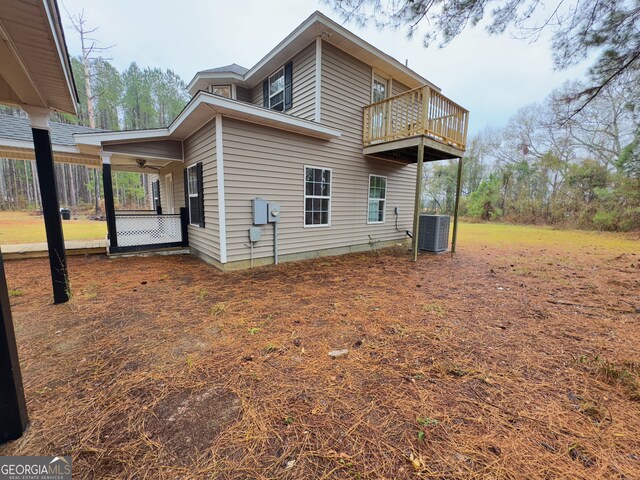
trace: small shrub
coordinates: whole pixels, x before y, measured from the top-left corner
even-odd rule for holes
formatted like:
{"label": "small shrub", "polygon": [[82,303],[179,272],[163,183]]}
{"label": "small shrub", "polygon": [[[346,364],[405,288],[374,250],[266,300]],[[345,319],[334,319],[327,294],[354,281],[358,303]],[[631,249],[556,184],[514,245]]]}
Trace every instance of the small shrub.
{"label": "small shrub", "polygon": [[226,310],[226,305],[223,303],[217,303],[210,308],[210,315],[215,316],[222,315]]}
{"label": "small shrub", "polygon": [[417,422],[420,426],[425,427],[433,427],[437,426],[440,422],[436,419],[433,419],[429,417],[417,417]]}
{"label": "small shrub", "polygon": [[10,289],[9,292],[9,296],[12,297],[19,297],[23,296],[25,292],[21,289],[17,288],[19,289]]}

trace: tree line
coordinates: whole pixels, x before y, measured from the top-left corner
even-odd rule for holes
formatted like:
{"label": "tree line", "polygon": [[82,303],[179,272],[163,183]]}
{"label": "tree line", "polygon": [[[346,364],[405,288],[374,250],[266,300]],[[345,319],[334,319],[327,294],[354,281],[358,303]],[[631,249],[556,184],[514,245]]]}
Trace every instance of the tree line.
{"label": "tree line", "polygon": [[[623,231],[640,229],[640,83],[623,75],[603,88],[599,95],[589,103],[577,105],[580,100],[574,93],[584,91],[585,85],[579,82],[570,82],[550,94],[544,102],[523,107],[510,119],[504,128],[496,130],[488,129],[469,139],[463,170],[461,214],[483,220],[504,220],[522,223],[545,224],[580,228]],[[454,206],[457,164],[451,162],[432,166],[426,169],[424,207],[429,211],[451,213]]]}
{"label": "tree line", "polygon": [[[121,73],[109,60],[101,57],[91,58],[85,54],[71,58],[72,66],[80,101],[77,116],[55,113],[50,120],[57,122],[82,125],[107,130],[123,130],[153,128],[167,126],[180,112],[188,100],[184,81],[172,70],[156,68],[141,68],[134,62]],[[81,165],[56,163],[55,167],[60,205],[82,211],[104,212],[101,171]],[[36,169],[33,161],[23,160],[0,159],[0,210],[20,210],[39,209],[41,205]],[[148,174],[114,171],[113,179],[116,208],[125,209],[149,208],[151,191]],[[25,115],[18,109],[0,106],[0,114]]]}

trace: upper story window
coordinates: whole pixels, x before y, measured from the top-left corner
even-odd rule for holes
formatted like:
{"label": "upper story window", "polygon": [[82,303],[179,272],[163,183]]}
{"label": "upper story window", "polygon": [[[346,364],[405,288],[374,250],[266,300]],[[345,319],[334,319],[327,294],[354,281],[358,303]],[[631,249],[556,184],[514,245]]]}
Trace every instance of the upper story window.
{"label": "upper story window", "polygon": [[284,71],[284,67],[269,77],[269,108],[275,110],[280,111],[284,111],[284,90],[285,84]]}
{"label": "upper story window", "polygon": [[368,212],[367,223],[371,224],[374,223],[384,223],[385,215],[386,193],[387,177],[384,176],[370,175],[369,179]]}
{"label": "upper story window", "polygon": [[207,88],[207,89],[210,93],[221,96],[227,98],[231,98],[231,86],[227,85],[215,86],[217,85],[212,85]]}
{"label": "upper story window", "polygon": [[292,92],[293,94],[292,70],[292,61],[286,64],[263,81],[263,107],[278,111],[284,111],[289,109],[293,106]]}
{"label": "upper story window", "polygon": [[305,167],[305,193],[304,197],[305,207],[305,219],[304,223],[305,227],[312,226],[330,226],[331,188],[331,169],[312,167]]}
{"label": "upper story window", "polygon": [[388,81],[384,78],[378,75],[374,75],[372,89],[372,99],[373,103],[375,103],[384,100],[388,97]]}

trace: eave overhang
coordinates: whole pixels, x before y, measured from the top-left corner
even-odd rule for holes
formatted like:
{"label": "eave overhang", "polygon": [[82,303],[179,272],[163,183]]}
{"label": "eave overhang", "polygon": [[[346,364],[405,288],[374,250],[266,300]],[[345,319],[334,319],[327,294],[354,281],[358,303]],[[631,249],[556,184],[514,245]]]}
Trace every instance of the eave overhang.
{"label": "eave overhang", "polygon": [[233,83],[246,88],[252,88],[261,82],[276,69],[290,59],[318,37],[373,67],[379,73],[399,81],[411,89],[421,86],[427,85],[436,90],[441,91],[438,87],[394,58],[380,50],[321,13],[316,11],[283,40],[244,75],[240,75],[233,73],[217,73],[198,72],[188,85],[187,90],[192,95],[203,89],[209,84],[226,84]]}
{"label": "eave overhang", "polygon": [[110,143],[118,142],[171,139],[176,140],[184,140],[218,115],[258,124],[307,136],[329,140],[340,137],[341,131],[287,114],[200,91],[196,94],[169,127],[164,128],[130,131],[90,133],[82,133],[74,134],[74,138],[81,151],[91,147],[106,147]]}

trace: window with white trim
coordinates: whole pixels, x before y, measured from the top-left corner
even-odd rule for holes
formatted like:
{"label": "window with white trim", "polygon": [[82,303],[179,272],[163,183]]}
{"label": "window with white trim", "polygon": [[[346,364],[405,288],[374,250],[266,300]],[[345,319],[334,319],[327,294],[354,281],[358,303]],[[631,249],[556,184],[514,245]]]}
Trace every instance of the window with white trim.
{"label": "window with white trim", "polygon": [[191,225],[200,226],[202,217],[199,186],[197,164],[187,167],[187,182],[189,206],[189,220]]}
{"label": "window with white trim", "polygon": [[331,189],[331,169],[327,169],[314,167],[305,167],[305,193],[304,197],[305,207],[305,215],[304,226],[326,226],[330,225]]}
{"label": "window with white trim", "polygon": [[231,98],[231,86],[227,85],[218,86],[212,85],[207,88],[210,93],[227,98]]}
{"label": "window with white trim", "polygon": [[369,175],[368,213],[367,222],[370,224],[375,223],[384,223],[385,217],[386,193],[387,176]]}
{"label": "window with white trim", "polygon": [[268,93],[269,95],[268,108],[279,111],[284,111],[285,97],[285,76],[284,67],[283,67],[268,78]]}

